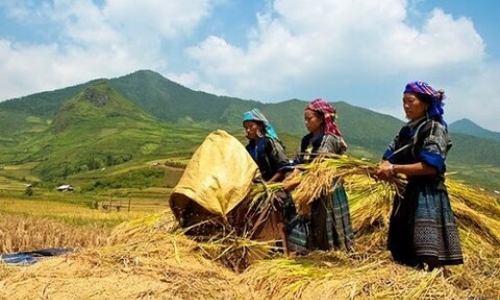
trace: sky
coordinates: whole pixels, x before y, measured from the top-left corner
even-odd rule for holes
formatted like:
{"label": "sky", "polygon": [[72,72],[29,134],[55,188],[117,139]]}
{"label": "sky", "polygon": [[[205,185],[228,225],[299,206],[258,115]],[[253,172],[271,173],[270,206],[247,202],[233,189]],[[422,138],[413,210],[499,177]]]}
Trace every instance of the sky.
{"label": "sky", "polygon": [[409,81],[425,81],[435,88],[446,91],[445,118],[449,123],[466,117],[486,129],[500,131],[500,22],[500,1],[438,0],[168,0],[1,0],[0,7],[0,101],[79,84],[98,78],[114,78],[145,69],[152,70],[193,90],[272,103],[293,99],[310,100],[322,98],[331,102],[342,101],[403,119],[402,92]]}

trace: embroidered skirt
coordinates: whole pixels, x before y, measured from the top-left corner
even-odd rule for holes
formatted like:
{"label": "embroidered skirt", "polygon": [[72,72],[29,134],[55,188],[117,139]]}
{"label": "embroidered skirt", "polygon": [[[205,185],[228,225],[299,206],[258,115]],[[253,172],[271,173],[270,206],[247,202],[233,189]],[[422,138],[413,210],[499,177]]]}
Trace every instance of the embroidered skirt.
{"label": "embroidered skirt", "polygon": [[396,261],[405,265],[416,266],[420,263],[431,261],[437,262],[442,265],[454,265],[463,263],[463,259],[457,226],[446,190],[437,190],[425,184],[413,184],[409,183],[402,198],[396,196],[391,214],[388,239],[388,248]]}

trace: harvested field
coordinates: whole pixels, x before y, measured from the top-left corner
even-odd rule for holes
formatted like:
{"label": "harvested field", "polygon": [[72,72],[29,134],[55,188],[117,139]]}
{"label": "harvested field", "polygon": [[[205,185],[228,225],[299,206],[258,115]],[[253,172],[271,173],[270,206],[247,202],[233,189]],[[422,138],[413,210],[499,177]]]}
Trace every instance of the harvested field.
{"label": "harvested field", "polygon": [[[348,254],[343,252],[316,252],[303,257],[281,257],[254,260],[241,274],[231,271],[224,260],[235,257],[223,252],[235,246],[225,244],[221,241],[198,243],[187,237],[178,229],[171,213],[166,211],[124,223],[114,228],[106,239],[106,243],[88,243],[79,252],[63,257],[48,259],[31,266],[21,267],[0,266],[0,299],[319,299],[500,299],[500,258],[498,252],[500,245],[500,206],[495,196],[452,181],[448,182],[451,199],[459,225],[465,260],[464,266],[449,267],[450,274],[445,274],[440,270],[425,272],[394,264],[385,247],[388,217],[392,195],[373,182],[365,181],[363,187],[371,187],[376,191],[368,196],[359,189],[360,184],[351,184],[347,179],[345,184],[350,197],[352,216],[356,233],[356,252]],[[259,249],[260,245],[248,240],[244,247],[249,250]],[[356,182],[367,179],[356,178]]]}

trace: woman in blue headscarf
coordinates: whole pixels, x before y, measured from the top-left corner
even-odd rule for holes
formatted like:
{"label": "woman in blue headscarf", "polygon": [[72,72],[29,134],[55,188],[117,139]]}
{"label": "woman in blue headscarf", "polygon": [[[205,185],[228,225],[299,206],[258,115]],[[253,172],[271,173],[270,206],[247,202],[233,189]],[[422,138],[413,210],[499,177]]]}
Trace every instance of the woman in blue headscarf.
{"label": "woman in blue headscarf", "polygon": [[263,179],[267,182],[280,182],[284,177],[284,168],[288,166],[289,162],[285,154],[284,148],[278,138],[276,131],[261,111],[256,108],[243,114],[243,125],[249,142],[246,148],[257,164]]}
{"label": "woman in blue headscarf", "polygon": [[388,239],[388,247],[395,261],[402,264],[432,270],[437,267],[448,265],[463,264],[463,259],[458,231],[445,184],[446,156],[452,145],[443,116],[444,112],[443,108],[444,92],[435,90],[426,83],[417,81],[406,84],[403,96],[403,106],[408,122],[399,132],[384,154],[376,176],[383,180],[389,180],[397,174],[404,174],[407,178],[407,184],[403,193],[395,196],[392,213],[390,219]]}

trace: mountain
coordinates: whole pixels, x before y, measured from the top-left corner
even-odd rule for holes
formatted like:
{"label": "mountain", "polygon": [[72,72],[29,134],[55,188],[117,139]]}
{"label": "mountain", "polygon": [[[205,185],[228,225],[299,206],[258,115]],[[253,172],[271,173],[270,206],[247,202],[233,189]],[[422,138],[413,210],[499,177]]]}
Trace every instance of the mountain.
{"label": "mountain", "polygon": [[250,107],[258,103],[254,101],[246,101],[241,99],[214,95],[199,91],[194,91],[167,79],[155,72],[144,70],[118,78],[110,80],[110,84],[117,90],[124,94],[134,103],[150,114],[164,121],[176,122],[184,120],[188,120],[194,123],[207,122],[219,124],[227,124],[228,120],[225,112],[232,107],[241,105]]}
{"label": "mountain", "polygon": [[[93,83],[62,104],[58,111],[50,121],[44,130],[28,139],[21,140],[17,146],[3,149],[0,163],[15,163],[38,162],[33,171],[43,180],[52,180],[58,178],[64,178],[72,174],[94,170],[125,163],[133,160],[137,162],[169,155],[173,153],[189,157],[196,148],[196,143],[192,139],[192,129],[182,130],[177,130],[178,136],[174,132],[174,128],[159,121],[136,106],[117,91],[110,85],[108,80],[101,80]],[[197,141],[207,134],[209,130],[198,130]]]}
{"label": "mountain", "polygon": [[477,137],[494,140],[500,141],[500,133],[488,130],[481,127],[472,121],[465,118],[454,122],[449,125],[450,132],[453,132],[465,134]]}
{"label": "mountain", "polygon": [[57,90],[38,93],[22,97],[0,102],[0,109],[10,111],[14,111],[18,113],[23,113],[30,115],[49,117],[54,115],[66,101],[74,96],[86,87],[91,85],[98,80],[94,80],[87,83],[82,84]]}
{"label": "mountain", "polygon": [[[295,99],[269,104],[256,101],[212,95],[204,92],[191,90],[171,81],[152,71],[144,70],[113,79],[98,79],[79,85],[59,90],[35,94],[0,103],[0,165],[33,163],[33,170],[41,180],[51,180],[116,165],[130,165],[162,158],[177,160],[188,159],[207,134],[216,128],[225,129],[245,142],[242,126],[242,113],[255,107],[261,109],[276,127],[289,155],[293,156],[300,143],[300,139],[306,132],[303,120],[303,111],[308,101]],[[388,144],[404,123],[396,118],[351,105],[345,102],[332,102],[339,114],[338,122],[348,144],[352,155],[378,160]],[[452,137],[454,144],[448,158],[451,170],[457,170],[476,182],[493,182],[494,178],[487,175],[487,170],[500,168],[500,142],[495,139],[469,135],[454,131]],[[475,173],[468,172],[469,166],[474,166]],[[455,128],[455,122],[449,129]]]}

